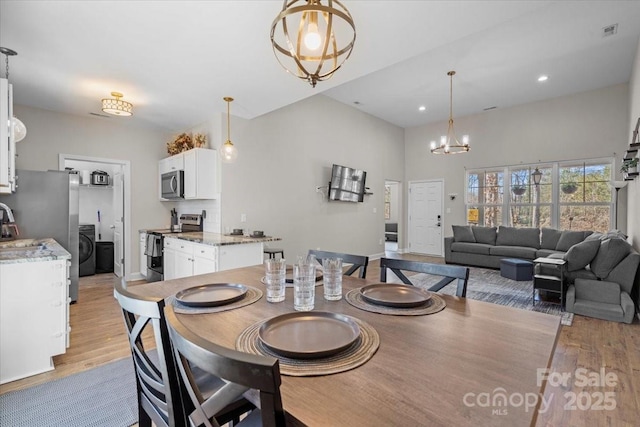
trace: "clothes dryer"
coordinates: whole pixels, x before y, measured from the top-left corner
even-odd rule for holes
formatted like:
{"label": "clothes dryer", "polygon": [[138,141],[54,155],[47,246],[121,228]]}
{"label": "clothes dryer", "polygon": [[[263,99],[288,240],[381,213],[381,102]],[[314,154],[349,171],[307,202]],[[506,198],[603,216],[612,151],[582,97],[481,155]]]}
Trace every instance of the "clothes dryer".
{"label": "clothes dryer", "polygon": [[95,224],[79,224],[79,276],[81,277],[95,274],[96,265],[95,236]]}

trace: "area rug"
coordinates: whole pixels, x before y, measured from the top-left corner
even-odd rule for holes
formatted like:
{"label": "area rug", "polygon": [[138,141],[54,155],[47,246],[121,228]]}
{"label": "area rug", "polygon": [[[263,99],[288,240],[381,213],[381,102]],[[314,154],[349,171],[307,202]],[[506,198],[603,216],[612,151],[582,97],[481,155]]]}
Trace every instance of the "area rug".
{"label": "area rug", "polygon": [[[498,270],[470,267],[470,272],[466,298],[522,309],[560,316],[562,325],[571,326],[573,319],[573,313],[563,312],[559,304],[545,301],[537,301],[534,306],[532,300],[532,291],[533,285],[532,281],[517,281],[502,277]],[[441,277],[420,273],[410,277],[411,281],[417,286],[427,289],[439,281]],[[438,292],[455,296],[456,288],[455,281]],[[394,277],[395,281],[400,281]]]}
{"label": "area rug", "polygon": [[79,373],[22,390],[6,393],[0,396],[0,426],[15,427],[40,426],[125,427],[138,423],[138,415],[135,380],[132,359],[129,357]]}

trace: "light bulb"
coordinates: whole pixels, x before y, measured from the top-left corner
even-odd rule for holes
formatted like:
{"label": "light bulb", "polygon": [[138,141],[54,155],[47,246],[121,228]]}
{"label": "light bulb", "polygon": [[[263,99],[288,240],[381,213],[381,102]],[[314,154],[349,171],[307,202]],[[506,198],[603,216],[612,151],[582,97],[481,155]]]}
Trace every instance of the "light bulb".
{"label": "light bulb", "polygon": [[431,141],[430,146],[432,150],[436,148],[436,143],[435,141]]}
{"label": "light bulb", "polygon": [[469,135],[463,135],[463,145],[468,145],[469,143]]}
{"label": "light bulb", "polygon": [[322,42],[322,39],[318,31],[317,18],[317,13],[315,12],[310,13],[310,14],[306,33],[304,37],[304,43],[307,48],[311,50],[317,50],[320,46]]}
{"label": "light bulb", "polygon": [[231,142],[232,141],[227,140],[221,148],[221,153],[222,157],[221,159],[223,163],[233,163],[237,159],[238,153],[237,149],[235,147]]}
{"label": "light bulb", "polygon": [[447,141],[446,136],[441,136],[440,146],[443,147],[446,145],[447,145]]}
{"label": "light bulb", "polygon": [[27,131],[26,127],[23,122],[16,117],[15,116],[12,118],[11,125],[15,142],[18,142],[24,139],[27,133]]}

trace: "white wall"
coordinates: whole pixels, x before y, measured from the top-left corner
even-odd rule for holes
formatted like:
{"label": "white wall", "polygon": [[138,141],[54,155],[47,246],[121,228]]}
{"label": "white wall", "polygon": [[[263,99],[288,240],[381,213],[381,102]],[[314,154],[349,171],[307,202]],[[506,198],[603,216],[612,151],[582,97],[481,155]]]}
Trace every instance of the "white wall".
{"label": "white wall", "polygon": [[[446,132],[447,125],[445,121],[428,125],[406,129],[405,134],[406,181],[443,178],[445,183],[444,194],[455,193],[459,195],[453,202],[446,197],[444,209],[450,208],[452,213],[445,213],[444,223],[445,235],[452,235],[451,225],[465,223],[464,187],[465,169],[571,159],[610,157],[616,156],[615,168],[617,179],[621,179],[619,171],[620,159],[628,144],[629,90],[627,83],[611,87],[503,109],[499,109],[472,116],[454,118],[456,131],[460,138],[462,134],[470,134],[471,151],[466,154],[444,156],[431,154],[428,143]],[[619,208],[623,213],[626,209],[625,197],[621,192]],[[619,229],[626,229],[624,217],[619,220]]]}
{"label": "white wall", "polygon": [[[636,178],[635,180],[629,181],[626,190],[628,201],[628,234],[630,237],[633,245],[636,250],[640,251],[640,179]],[[635,59],[634,66],[629,86],[630,106],[629,123],[628,132],[625,140],[627,144],[631,141],[631,134],[634,129],[640,114],[640,41],[639,41]]]}
{"label": "white wall", "polygon": [[60,153],[111,159],[127,160],[131,161],[131,240],[125,249],[131,252],[131,263],[129,273],[139,272],[138,247],[138,230],[144,228],[158,228],[168,225],[170,216],[169,211],[172,207],[159,201],[157,184],[158,160],[167,156],[165,143],[171,140],[171,135],[167,132],[149,129],[136,124],[134,115],[131,119],[117,117],[106,119],[70,115],[34,108],[16,105],[14,112],[27,126],[28,133],[25,139],[17,144],[18,157],[15,164],[18,169],[39,170],[58,169],[58,157]]}
{"label": "white wall", "polygon": [[[313,248],[357,254],[378,255],[384,252],[384,179],[402,181],[404,161],[403,129],[395,126],[324,96],[318,95],[249,121],[231,117],[231,139],[240,153],[235,164],[222,164],[222,229],[243,228],[263,230],[266,234],[282,237],[283,241],[271,245],[284,248],[286,258],[293,259]],[[364,203],[327,202],[326,188],[316,193],[316,187],[329,185],[332,163],[365,170],[367,174],[366,184],[374,194],[366,197]],[[241,223],[239,216],[246,213],[247,223]],[[226,140],[226,122],[221,129]]]}

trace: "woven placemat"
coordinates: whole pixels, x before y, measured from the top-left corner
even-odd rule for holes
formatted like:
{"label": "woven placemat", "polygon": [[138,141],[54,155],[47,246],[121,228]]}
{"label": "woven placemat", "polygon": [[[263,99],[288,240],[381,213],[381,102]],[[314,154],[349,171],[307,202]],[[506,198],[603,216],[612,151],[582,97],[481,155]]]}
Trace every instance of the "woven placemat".
{"label": "woven placemat", "polygon": [[258,322],[245,329],[238,337],[236,341],[236,349],[247,353],[279,358],[281,374],[289,376],[316,376],[333,374],[348,371],[364,364],[376,353],[380,343],[380,339],[376,330],[367,323],[355,318],[349,317],[357,323],[360,329],[360,336],[350,347],[333,356],[316,359],[293,359],[279,355],[264,346],[258,336],[259,328],[269,319]]}
{"label": "woven placemat", "polygon": [[433,314],[443,310],[446,306],[446,303],[443,298],[433,293],[427,305],[413,308],[398,308],[382,306],[369,303],[363,299],[360,289],[354,289],[346,293],[345,298],[347,302],[355,307],[366,311],[388,315],[411,316],[424,315]]}
{"label": "woven placemat", "polygon": [[193,307],[185,305],[176,300],[173,295],[166,298],[165,303],[173,305],[175,312],[181,314],[203,314],[214,313],[231,310],[252,304],[258,301],[263,295],[263,291],[257,288],[246,285],[247,289],[247,293],[243,298],[230,304],[212,307]]}

